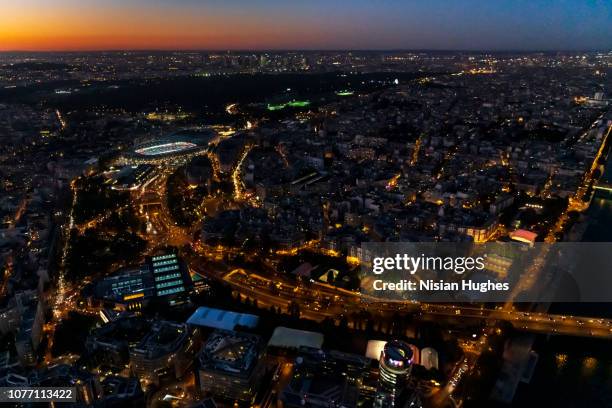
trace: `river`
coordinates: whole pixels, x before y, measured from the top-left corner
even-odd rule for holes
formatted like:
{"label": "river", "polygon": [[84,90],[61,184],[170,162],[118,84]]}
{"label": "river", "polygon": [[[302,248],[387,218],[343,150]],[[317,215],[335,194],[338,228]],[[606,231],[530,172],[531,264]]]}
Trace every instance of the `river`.
{"label": "river", "polygon": [[[553,337],[538,336],[533,348],[540,356],[533,376],[530,383],[519,386],[513,405],[515,407],[549,407],[612,408],[612,343],[608,340],[597,340],[586,338],[563,337],[559,336]],[[612,242],[612,192],[597,190],[586,213],[588,225],[582,238],[582,242]],[[554,304],[550,311],[554,313],[581,315],[612,318],[612,303],[583,303],[581,304]],[[612,155],[609,155],[602,181],[612,183]],[[610,263],[612,272],[612,257]]]}

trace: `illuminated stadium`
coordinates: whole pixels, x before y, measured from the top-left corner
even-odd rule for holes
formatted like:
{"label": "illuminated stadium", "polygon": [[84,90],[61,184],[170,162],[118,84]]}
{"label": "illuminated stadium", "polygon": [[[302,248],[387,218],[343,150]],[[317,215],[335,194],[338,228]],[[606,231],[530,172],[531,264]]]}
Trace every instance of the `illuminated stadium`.
{"label": "illuminated stadium", "polygon": [[147,156],[156,156],[175,153],[193,149],[199,146],[195,144],[190,142],[178,142],[160,143],[158,142],[151,145],[140,148],[135,150],[136,154]]}
{"label": "illuminated stadium", "polygon": [[129,162],[148,163],[169,161],[185,158],[204,153],[207,151],[209,143],[215,138],[215,132],[209,129],[204,130],[182,131],[165,136],[150,138],[136,142],[133,150],[123,157]]}

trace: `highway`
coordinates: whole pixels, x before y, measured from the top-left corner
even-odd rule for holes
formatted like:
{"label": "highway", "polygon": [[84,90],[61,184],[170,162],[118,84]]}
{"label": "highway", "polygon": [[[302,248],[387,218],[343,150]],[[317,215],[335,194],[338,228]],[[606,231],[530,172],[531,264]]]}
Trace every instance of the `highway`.
{"label": "highway", "polygon": [[376,315],[385,315],[390,316],[395,313],[410,313],[425,320],[438,320],[442,316],[450,323],[460,324],[470,320],[496,320],[509,322],[516,330],[538,333],[612,339],[612,320],[518,311],[512,306],[501,306],[497,309],[490,309],[461,305],[454,305],[430,303],[413,303],[376,301],[372,299],[364,299],[360,293],[334,288],[333,286],[316,283],[304,283],[297,285],[277,278],[273,281],[255,273],[248,273],[241,269],[235,269],[224,275],[222,279],[243,296],[255,299],[262,305],[280,307],[283,311],[291,301],[297,302],[300,306],[303,317],[318,321],[328,318],[337,318],[341,315],[364,310]]}

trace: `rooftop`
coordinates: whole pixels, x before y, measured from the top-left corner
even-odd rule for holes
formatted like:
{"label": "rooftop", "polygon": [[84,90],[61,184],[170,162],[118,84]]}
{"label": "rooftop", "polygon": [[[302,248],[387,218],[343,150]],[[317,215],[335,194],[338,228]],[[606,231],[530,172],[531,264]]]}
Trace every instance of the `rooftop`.
{"label": "rooftop", "polygon": [[182,324],[164,321],[155,322],[151,330],[133,350],[136,353],[146,353],[149,358],[155,358],[173,351],[179,347],[188,336],[186,325]]}
{"label": "rooftop", "polygon": [[238,326],[253,328],[257,326],[259,318],[255,315],[241,313],[225,310],[206,307],[199,307],[189,318],[187,321],[188,324],[226,330],[233,330]]}
{"label": "rooftop", "polygon": [[244,376],[248,377],[256,365],[262,346],[262,340],[258,335],[222,330],[217,330],[211,335],[202,349],[199,358],[201,368],[205,370],[221,372],[221,373],[243,377]]}
{"label": "rooftop", "polygon": [[299,347],[304,346],[315,348],[321,348],[324,340],[324,335],[320,333],[294,329],[283,327],[277,327],[274,331],[272,336],[267,346],[274,346],[278,347],[299,349]]}

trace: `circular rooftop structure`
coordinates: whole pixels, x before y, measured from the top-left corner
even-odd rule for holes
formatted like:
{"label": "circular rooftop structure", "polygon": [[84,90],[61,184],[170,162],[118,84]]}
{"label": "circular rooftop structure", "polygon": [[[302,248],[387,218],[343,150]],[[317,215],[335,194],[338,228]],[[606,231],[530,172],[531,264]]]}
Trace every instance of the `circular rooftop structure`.
{"label": "circular rooftop structure", "polygon": [[382,356],[382,361],[386,367],[394,370],[401,371],[407,370],[412,362],[413,352],[408,344],[399,340],[394,340],[385,344]]}

